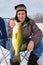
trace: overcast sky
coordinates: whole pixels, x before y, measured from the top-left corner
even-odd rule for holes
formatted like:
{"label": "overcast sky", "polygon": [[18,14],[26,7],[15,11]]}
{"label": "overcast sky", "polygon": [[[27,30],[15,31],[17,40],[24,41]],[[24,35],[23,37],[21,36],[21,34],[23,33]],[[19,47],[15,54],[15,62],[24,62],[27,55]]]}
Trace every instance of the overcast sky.
{"label": "overcast sky", "polygon": [[20,4],[21,3],[26,5],[27,9],[27,14],[29,15],[33,15],[37,13],[42,13],[43,15],[43,0],[0,0],[0,16],[3,17],[14,17],[15,15],[15,11],[14,6]]}

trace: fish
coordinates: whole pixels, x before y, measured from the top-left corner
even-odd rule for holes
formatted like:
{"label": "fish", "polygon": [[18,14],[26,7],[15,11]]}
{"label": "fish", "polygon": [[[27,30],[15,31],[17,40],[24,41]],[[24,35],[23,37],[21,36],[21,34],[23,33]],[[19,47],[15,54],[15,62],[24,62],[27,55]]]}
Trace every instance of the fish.
{"label": "fish", "polygon": [[16,22],[15,26],[13,27],[12,38],[12,43],[13,49],[15,52],[13,60],[16,61],[20,62],[21,61],[20,58],[20,50],[23,43],[22,32],[22,23],[20,22]]}

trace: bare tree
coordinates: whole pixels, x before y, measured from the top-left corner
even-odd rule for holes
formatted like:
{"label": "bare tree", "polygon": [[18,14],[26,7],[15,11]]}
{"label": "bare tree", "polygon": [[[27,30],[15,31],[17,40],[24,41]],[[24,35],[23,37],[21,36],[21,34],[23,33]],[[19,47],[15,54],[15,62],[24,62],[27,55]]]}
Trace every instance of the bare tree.
{"label": "bare tree", "polygon": [[43,23],[43,14],[37,13],[34,18],[35,22],[38,23]]}

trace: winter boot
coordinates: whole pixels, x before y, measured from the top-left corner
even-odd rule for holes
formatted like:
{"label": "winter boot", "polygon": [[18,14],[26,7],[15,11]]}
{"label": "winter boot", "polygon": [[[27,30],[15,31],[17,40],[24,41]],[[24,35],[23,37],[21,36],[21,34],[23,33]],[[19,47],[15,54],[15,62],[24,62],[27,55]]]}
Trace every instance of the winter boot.
{"label": "winter boot", "polygon": [[29,59],[27,63],[27,65],[38,65],[37,60],[39,59],[36,55],[31,52]]}
{"label": "winter boot", "polygon": [[18,62],[13,62],[10,58],[10,65],[20,65],[20,63]]}

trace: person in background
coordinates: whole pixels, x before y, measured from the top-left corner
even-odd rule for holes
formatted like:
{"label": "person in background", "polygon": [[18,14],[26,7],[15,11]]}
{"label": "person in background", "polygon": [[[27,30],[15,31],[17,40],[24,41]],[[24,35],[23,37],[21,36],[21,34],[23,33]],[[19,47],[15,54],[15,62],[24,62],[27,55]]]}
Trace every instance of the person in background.
{"label": "person in background", "polygon": [[4,19],[0,17],[0,45],[4,47],[5,49],[6,47],[7,35],[5,24],[4,20],[2,20]]}
{"label": "person in background", "polygon": [[[34,20],[31,19],[27,16],[27,9],[26,9],[26,6],[24,4],[19,4],[19,5],[15,6],[15,10],[16,10],[16,16],[15,16],[16,17],[10,20],[9,25],[8,25],[9,29],[8,29],[8,36],[10,39],[9,43],[11,44],[10,46],[10,48],[12,47],[12,30],[15,25],[15,19],[17,22],[22,22],[23,30],[22,30],[23,35],[22,36],[23,36],[23,43],[25,42],[27,46],[25,50],[27,50],[28,52],[31,51],[30,56],[28,62],[27,62],[27,65],[38,65],[37,61],[41,55],[42,52],[43,50],[43,45],[41,41],[42,40],[42,31],[39,29],[39,27],[35,24]],[[12,49],[9,50],[12,52],[10,53],[11,54],[11,59],[10,60],[11,65],[20,65],[20,62],[18,62],[17,61],[15,62],[13,61],[13,58],[14,58],[14,53],[15,53]],[[31,35],[31,38],[30,38]],[[32,51],[31,50],[32,50]]]}

